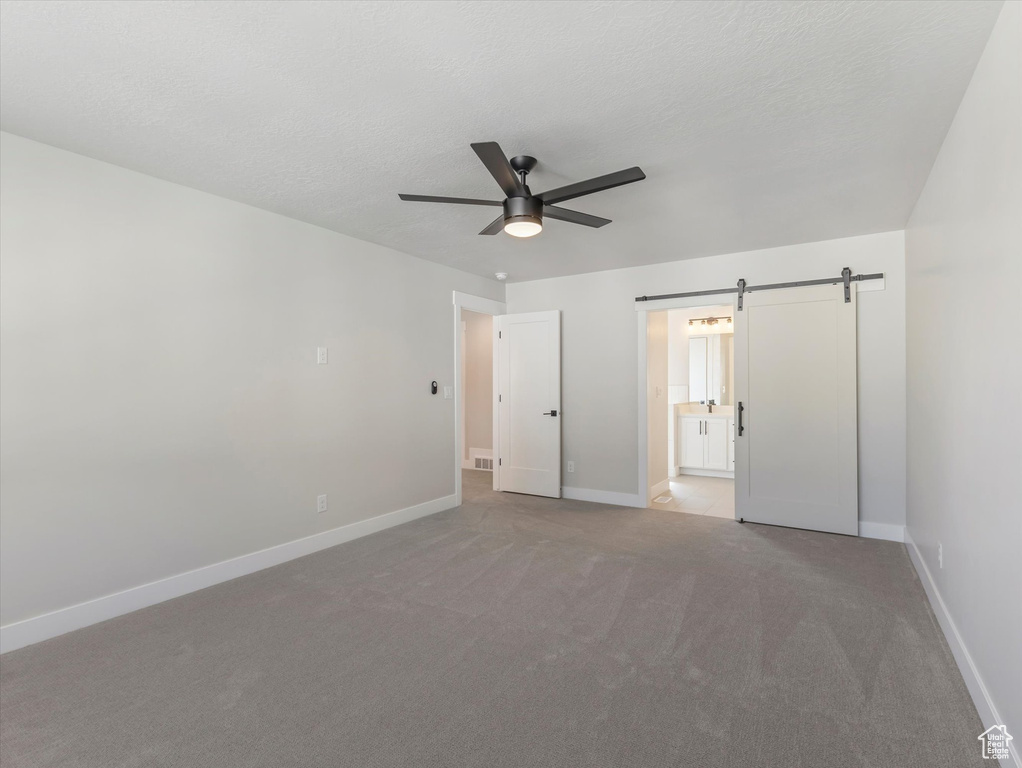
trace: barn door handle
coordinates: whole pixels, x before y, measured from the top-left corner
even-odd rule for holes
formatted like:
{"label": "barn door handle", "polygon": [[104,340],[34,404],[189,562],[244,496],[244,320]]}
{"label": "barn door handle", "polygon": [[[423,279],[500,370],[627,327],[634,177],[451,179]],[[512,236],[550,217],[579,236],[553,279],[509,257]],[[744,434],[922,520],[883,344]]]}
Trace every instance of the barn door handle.
{"label": "barn door handle", "polygon": [[738,404],[738,435],[742,436],[744,430],[743,421],[743,416],[744,406],[740,401]]}
{"label": "barn door handle", "polygon": [[558,411],[555,409],[549,412],[544,412],[543,415],[547,415],[555,417],[558,415]]}

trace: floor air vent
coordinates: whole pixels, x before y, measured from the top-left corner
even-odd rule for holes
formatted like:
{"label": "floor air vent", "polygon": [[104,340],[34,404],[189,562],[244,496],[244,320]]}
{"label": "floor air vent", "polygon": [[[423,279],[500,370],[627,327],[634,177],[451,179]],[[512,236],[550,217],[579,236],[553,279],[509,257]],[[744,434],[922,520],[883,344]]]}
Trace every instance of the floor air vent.
{"label": "floor air vent", "polygon": [[475,460],[475,469],[489,470],[492,471],[493,467],[492,462],[492,458],[476,457]]}

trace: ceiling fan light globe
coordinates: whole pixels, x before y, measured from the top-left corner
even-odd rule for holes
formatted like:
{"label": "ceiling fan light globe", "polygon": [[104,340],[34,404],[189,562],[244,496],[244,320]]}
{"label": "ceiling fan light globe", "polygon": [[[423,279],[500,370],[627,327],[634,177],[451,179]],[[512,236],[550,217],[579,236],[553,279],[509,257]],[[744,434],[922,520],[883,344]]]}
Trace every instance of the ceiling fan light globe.
{"label": "ceiling fan light globe", "polygon": [[515,217],[505,221],[504,230],[507,234],[515,237],[524,238],[535,236],[542,231],[542,225],[541,220],[531,217]]}

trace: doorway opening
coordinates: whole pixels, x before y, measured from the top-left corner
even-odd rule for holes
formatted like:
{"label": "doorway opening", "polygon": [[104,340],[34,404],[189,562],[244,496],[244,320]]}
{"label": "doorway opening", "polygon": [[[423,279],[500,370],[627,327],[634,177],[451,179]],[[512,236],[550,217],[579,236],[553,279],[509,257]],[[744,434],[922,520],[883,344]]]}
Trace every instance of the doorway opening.
{"label": "doorway opening", "polygon": [[480,496],[493,493],[494,447],[494,336],[494,316],[461,307],[459,323],[462,350],[459,375],[459,388],[463,396],[459,398],[461,450],[459,457],[461,473],[463,499],[467,501],[478,500]]}
{"label": "doorway opening", "polygon": [[[859,281],[882,279],[882,274],[855,276],[845,267],[840,278],[747,286],[741,279],[738,288],[637,298],[639,399],[639,448],[638,486],[645,505],[698,513],[719,504],[707,492],[717,480],[733,480],[733,514],[719,506],[716,514],[750,522],[850,535],[858,534],[857,400],[857,297]],[[675,345],[673,361],[689,361],[688,392],[673,391],[678,402],[668,403],[672,336],[670,310],[698,310],[697,316],[686,319],[684,333],[673,335],[688,344],[688,356],[682,356]],[[707,294],[733,293],[730,340],[725,305],[708,304]],[[673,432],[675,443],[665,462],[661,448]],[[677,467],[673,490],[670,471],[672,455]],[[723,381],[733,381],[729,399]],[[734,404],[711,405],[717,397]],[[674,386],[687,384],[674,378]]]}
{"label": "doorway opening", "polygon": [[[454,335],[454,405],[455,439],[454,466],[455,504],[463,503],[463,486],[469,484],[471,498],[497,489],[495,466],[496,442],[498,432],[496,402],[496,319],[507,311],[503,302],[455,291],[452,295]],[[481,368],[489,365],[489,377]],[[488,418],[490,427],[488,433],[484,423]],[[489,345],[482,337],[489,333]],[[476,468],[477,458],[480,466]]]}
{"label": "doorway opening", "polygon": [[[554,310],[508,315],[502,302],[454,292],[455,402],[455,501],[459,506],[463,500],[463,473],[485,473],[491,475],[490,490],[561,498],[560,311]],[[483,405],[488,400],[492,427],[486,432]],[[484,476],[472,474],[473,487],[482,491]],[[491,372],[488,383],[483,369],[488,365]],[[484,339],[488,328],[490,341],[488,351]]]}
{"label": "doorway opening", "polygon": [[733,304],[717,304],[646,312],[647,446],[647,505],[653,509],[731,519],[735,519],[734,366],[734,327]]}

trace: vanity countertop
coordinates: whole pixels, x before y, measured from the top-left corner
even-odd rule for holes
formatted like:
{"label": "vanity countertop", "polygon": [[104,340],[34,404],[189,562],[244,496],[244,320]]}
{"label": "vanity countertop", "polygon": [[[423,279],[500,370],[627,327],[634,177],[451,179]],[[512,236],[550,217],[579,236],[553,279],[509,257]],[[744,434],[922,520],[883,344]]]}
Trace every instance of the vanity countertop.
{"label": "vanity countertop", "polygon": [[713,406],[713,412],[708,412],[708,406],[697,403],[677,403],[674,407],[676,416],[695,416],[707,418],[734,418],[734,406]]}

